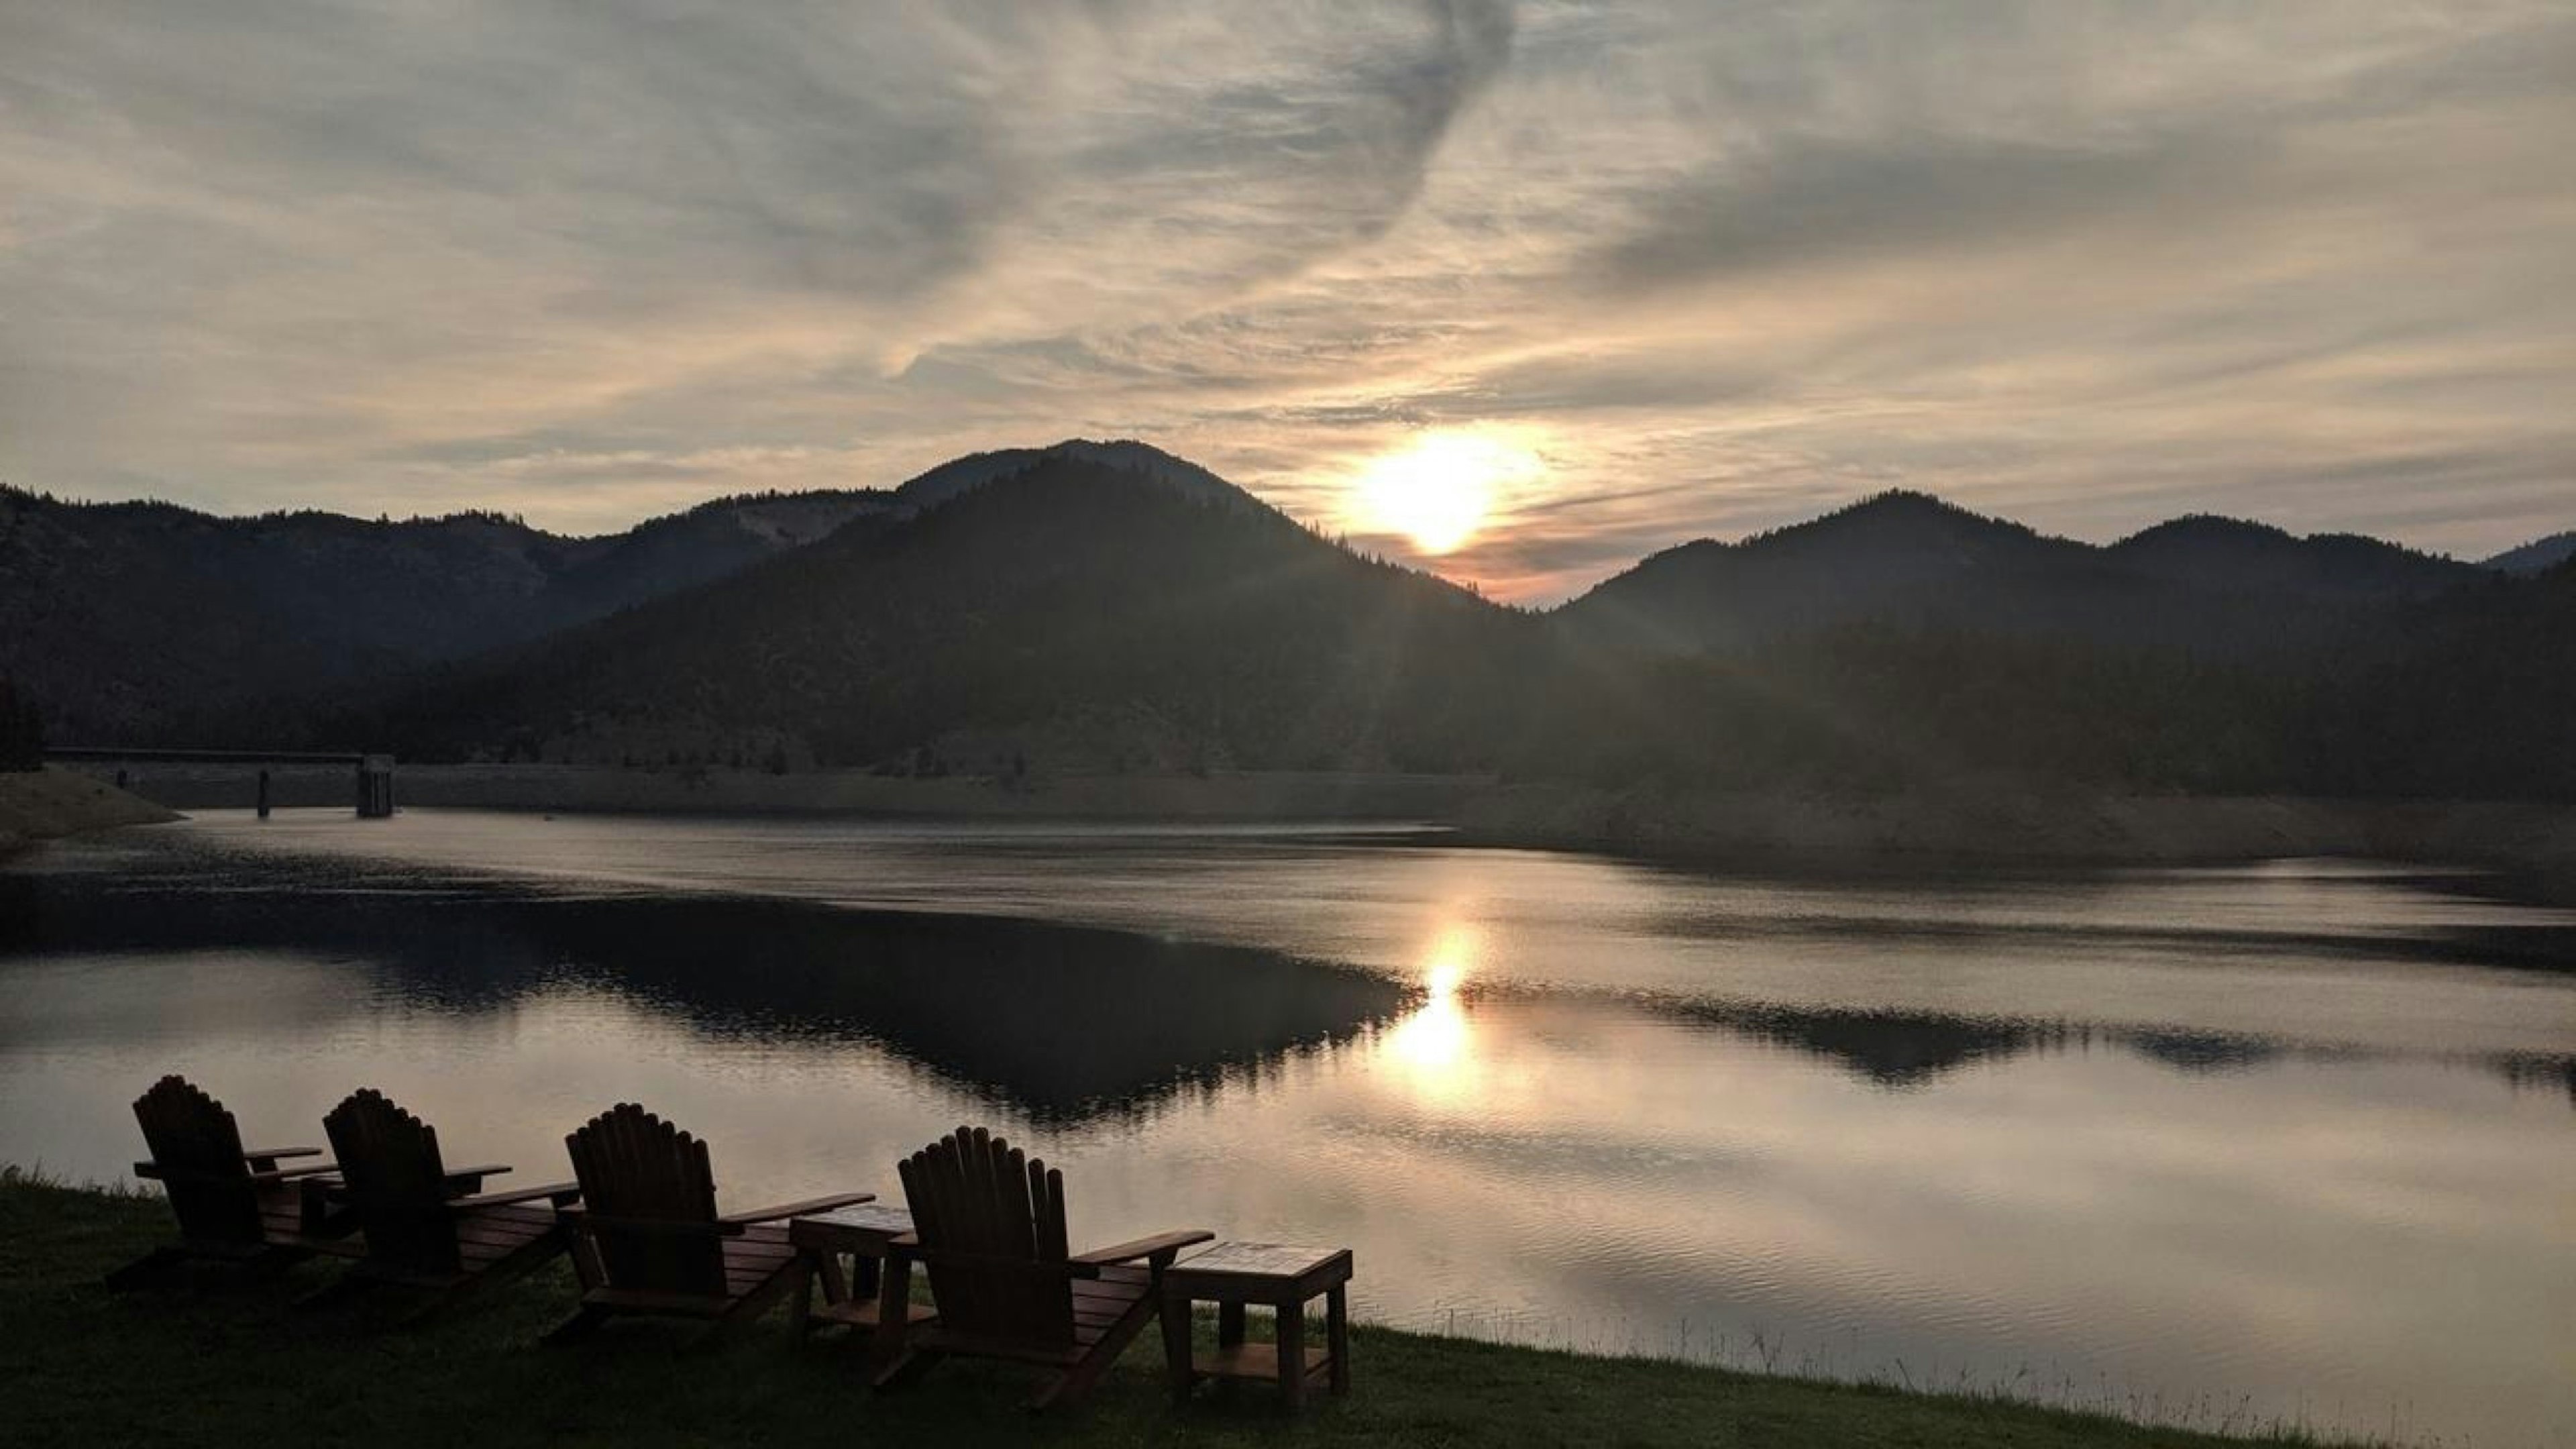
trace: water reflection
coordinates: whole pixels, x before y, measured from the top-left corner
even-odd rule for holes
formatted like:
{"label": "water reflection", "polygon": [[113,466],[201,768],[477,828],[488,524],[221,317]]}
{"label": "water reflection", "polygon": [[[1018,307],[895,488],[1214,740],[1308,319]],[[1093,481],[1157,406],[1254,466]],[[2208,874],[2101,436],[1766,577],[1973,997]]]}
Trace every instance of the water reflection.
{"label": "water reflection", "polygon": [[[259,1130],[298,1135],[351,1085],[372,1082],[528,1173],[560,1172],[562,1131],[620,1096],[661,1106],[713,1143],[720,1175],[747,1202],[889,1183],[893,1160],[963,1118],[998,1119],[1076,1177],[1077,1235],[1100,1242],[1187,1221],[1250,1237],[1348,1242],[1364,1264],[1355,1305],[1377,1321],[1749,1365],[1960,1382],[2106,1406],[2211,1404],[2339,1426],[2535,1444],[2576,1432],[2576,1302],[2575,977],[2449,962],[2464,929],[2546,939],[2555,920],[2389,878],[2323,870],[1956,888],[1750,883],[1532,853],[1393,849],[1313,839],[976,838],[718,822],[621,822],[614,831],[481,816],[472,826],[519,875],[461,868],[454,825],[426,816],[303,853],[231,827],[112,838],[0,870],[0,1157],[109,1177],[132,1159],[130,1096],[174,1066],[207,1081]],[[937,914],[881,909],[944,884]],[[2211,923],[2207,951],[2179,946],[2192,921]]]}
{"label": "water reflection", "polygon": [[[1400,1011],[1408,995],[1399,985],[1360,972],[1264,951],[1022,921],[853,911],[748,899],[563,898],[534,894],[404,890],[397,880],[356,873],[322,894],[237,878],[148,896],[98,875],[0,876],[0,957],[66,952],[325,956],[370,982],[351,1010],[505,1014],[539,993],[587,987],[630,1001],[712,1040],[865,1044],[884,1049],[1037,1122],[1146,1111],[1174,1093],[1351,1033]],[[150,999],[108,1004],[85,992],[59,1003],[26,1000],[0,1014],[0,1049],[59,1037],[72,1010],[86,1040],[118,1045],[120,1032],[164,1033],[168,1014]],[[254,1006],[246,1023],[274,1020]]]}
{"label": "water reflection", "polygon": [[1427,954],[1420,974],[1425,994],[1420,1006],[1385,1035],[1387,1054],[1405,1070],[1422,1100],[1450,1106],[1473,1098],[1476,1090],[1471,1023],[1460,996],[1476,952],[1476,939],[1468,927],[1452,926],[1443,931]]}

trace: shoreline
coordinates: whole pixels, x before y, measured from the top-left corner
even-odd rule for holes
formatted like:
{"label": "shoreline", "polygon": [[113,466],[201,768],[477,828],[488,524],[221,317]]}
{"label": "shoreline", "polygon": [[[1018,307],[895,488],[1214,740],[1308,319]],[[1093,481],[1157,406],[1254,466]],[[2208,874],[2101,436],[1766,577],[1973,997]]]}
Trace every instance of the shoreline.
{"label": "shoreline", "polygon": [[174,811],[83,773],[49,765],[40,771],[0,773],[0,859],[42,841],[136,824],[164,823],[185,818]]}
{"label": "shoreline", "polygon": [[[1208,774],[1039,776],[1018,783],[960,776],[922,780],[863,772],[412,764],[397,767],[397,804],[557,813],[852,817],[903,820],[1235,824],[1407,823],[1446,828],[1455,842],[1482,847],[1570,850],[1684,864],[1865,873],[2054,867],[2100,869],[2224,864],[2297,857],[2369,859],[2491,872],[2517,894],[2555,903],[2576,902],[2576,806],[2531,802],[2032,794],[2002,785],[1874,797],[1627,790],[1499,782],[1486,777],[1337,772],[1212,772]],[[80,830],[175,817],[164,809],[248,808],[255,779],[236,766],[161,766],[136,781],[130,808],[83,819]],[[280,808],[348,805],[352,784],[337,767],[289,766],[272,770],[272,798]],[[44,779],[91,778],[50,768]]]}
{"label": "shoreline", "polygon": [[1087,1402],[1034,1421],[1019,1406],[1027,1382],[1006,1369],[960,1362],[899,1393],[865,1391],[846,1344],[786,1345],[779,1313],[745,1326],[737,1341],[691,1351],[668,1325],[641,1324],[568,1348],[541,1347],[536,1337],[561,1318],[577,1290],[562,1261],[412,1328],[386,1330],[398,1298],[295,1313],[287,1301],[328,1281],[326,1265],[299,1266],[274,1285],[205,1283],[194,1290],[111,1294],[100,1277],[170,1237],[170,1214],[158,1194],[62,1185],[0,1168],[0,1226],[12,1247],[11,1272],[0,1273],[0,1309],[19,1331],[0,1341],[0,1380],[16,1388],[13,1444],[225,1444],[275,1436],[280,1425],[316,1426],[390,1446],[448,1444],[465,1423],[493,1442],[530,1443],[561,1435],[638,1445],[800,1442],[834,1437],[965,1444],[1244,1444],[1564,1444],[1613,1435],[1625,1444],[1988,1445],[2035,1449],[2214,1449],[2251,1442],[2304,1445],[2350,1442],[2223,1405],[2178,1403],[2164,1424],[2120,1416],[2110,1395],[2055,1405],[1975,1386],[1944,1392],[1511,1345],[1354,1324],[1354,1391],[1285,1421],[1262,1389],[1201,1394],[1176,1411],[1163,1381],[1160,1337],[1150,1332],[1113,1367]]}

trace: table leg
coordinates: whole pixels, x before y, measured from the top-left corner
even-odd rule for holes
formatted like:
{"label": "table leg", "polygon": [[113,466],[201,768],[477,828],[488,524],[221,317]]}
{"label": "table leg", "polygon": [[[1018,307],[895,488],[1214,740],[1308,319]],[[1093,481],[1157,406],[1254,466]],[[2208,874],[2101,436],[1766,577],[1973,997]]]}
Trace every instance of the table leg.
{"label": "table leg", "polygon": [[905,1356],[909,1320],[911,1261],[898,1253],[890,1256],[880,1277],[878,1296],[878,1320],[870,1336],[865,1362],[871,1382],[875,1382]]}
{"label": "table leg", "polygon": [[1291,1300],[1277,1304],[1276,1352],[1278,1359],[1280,1387],[1285,1405],[1292,1413],[1302,1407],[1305,1376],[1303,1302]]}
{"label": "table leg", "polygon": [[853,1301],[850,1289],[842,1271],[840,1250],[834,1249],[819,1253],[820,1265],[819,1271],[824,1301],[828,1304],[839,1305]]}
{"label": "table leg", "polygon": [[1329,1373],[1330,1391],[1336,1396],[1345,1396],[1349,1392],[1348,1327],[1345,1285],[1336,1284],[1327,1291],[1327,1350],[1330,1358]]}
{"label": "table leg", "polygon": [[1234,1347],[1243,1343],[1246,1336],[1246,1307],[1240,1301],[1227,1301],[1219,1305],[1218,1316],[1217,1341],[1220,1347]]}
{"label": "table leg", "polygon": [[816,1255],[811,1249],[799,1252],[797,1269],[798,1279],[790,1314],[789,1326],[791,1343],[801,1342],[811,1329],[813,1299],[816,1280]]}
{"label": "table leg", "polygon": [[878,1292],[880,1272],[878,1257],[865,1253],[853,1254],[851,1289],[854,1299],[873,1299]]}
{"label": "table leg", "polygon": [[1175,1294],[1167,1294],[1163,1299],[1160,1314],[1170,1388],[1176,1404],[1187,1403],[1195,1379],[1191,1340],[1192,1324],[1191,1299]]}

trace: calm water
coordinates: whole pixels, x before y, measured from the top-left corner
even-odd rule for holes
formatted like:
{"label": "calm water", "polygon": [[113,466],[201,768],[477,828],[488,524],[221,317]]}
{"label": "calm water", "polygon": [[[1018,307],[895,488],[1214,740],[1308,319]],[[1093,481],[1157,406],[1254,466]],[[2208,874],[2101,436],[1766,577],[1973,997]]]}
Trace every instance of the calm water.
{"label": "calm water", "polygon": [[181,1069],[225,1098],[256,1137],[317,1139],[319,1114],[354,1085],[378,1085],[437,1123],[454,1153],[517,1162],[526,1182],[565,1176],[561,1134],[613,1100],[640,1099],[707,1137],[737,1206],[894,1182],[893,1160],[959,1121],[994,1122],[1068,1169],[1078,1240],[1180,1226],[1357,1248],[1356,1309],[1378,1321],[1551,1343],[2021,1393],[2215,1427],[2283,1419],[2396,1437],[2513,1445],[2576,1441],[2576,917],[2479,898],[2472,881],[2329,863],[2079,877],[1824,883],[1703,874],[1562,854],[1454,849],[1399,835],[579,819],[425,811],[363,824],[336,812],[226,817],[54,847],[0,869],[0,1158],[112,1180],[139,1150],[127,1103],[159,1072]]}

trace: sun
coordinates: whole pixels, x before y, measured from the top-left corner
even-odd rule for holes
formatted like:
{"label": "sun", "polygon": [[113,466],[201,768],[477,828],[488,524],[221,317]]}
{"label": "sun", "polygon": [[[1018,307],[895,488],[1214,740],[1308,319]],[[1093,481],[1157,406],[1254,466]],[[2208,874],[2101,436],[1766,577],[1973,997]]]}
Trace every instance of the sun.
{"label": "sun", "polygon": [[1435,556],[1450,554],[1469,542],[1485,524],[1503,489],[1537,473],[1541,466],[1534,452],[1488,433],[1460,430],[1438,430],[1418,434],[1401,447],[1368,461],[1352,479],[1352,496],[1359,525],[1370,532],[1402,534],[1423,554]]}

